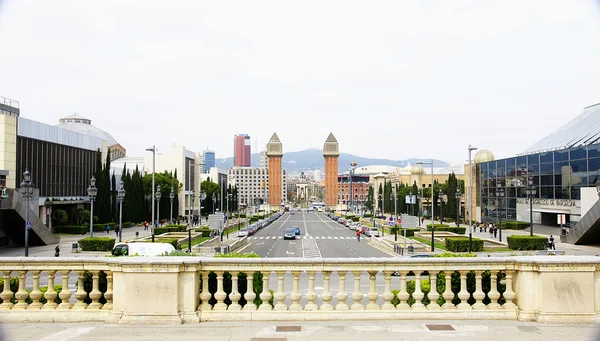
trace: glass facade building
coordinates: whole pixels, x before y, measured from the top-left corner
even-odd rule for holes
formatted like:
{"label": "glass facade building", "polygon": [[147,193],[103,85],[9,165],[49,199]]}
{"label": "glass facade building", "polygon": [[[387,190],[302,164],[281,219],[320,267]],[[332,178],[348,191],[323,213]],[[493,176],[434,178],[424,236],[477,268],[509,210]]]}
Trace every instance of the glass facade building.
{"label": "glass facade building", "polygon": [[215,153],[212,151],[204,151],[203,155],[204,167],[204,173],[208,173],[210,169],[216,166]]}

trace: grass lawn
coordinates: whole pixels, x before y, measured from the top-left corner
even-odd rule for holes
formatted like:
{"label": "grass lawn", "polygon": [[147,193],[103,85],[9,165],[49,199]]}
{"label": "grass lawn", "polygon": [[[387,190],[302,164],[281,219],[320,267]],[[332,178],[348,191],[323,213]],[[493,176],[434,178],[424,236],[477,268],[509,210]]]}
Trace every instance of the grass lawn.
{"label": "grass lawn", "polygon": [[[416,237],[408,237],[408,239],[418,241],[427,245],[431,245],[431,240],[424,239]],[[447,250],[445,246],[445,244],[442,244],[438,242],[434,242],[434,244],[435,248],[445,250]]]}
{"label": "grass lawn", "polygon": [[483,252],[509,252],[516,251],[507,247],[497,248],[490,248],[484,247],[483,250]]}
{"label": "grass lawn", "polygon": [[[199,244],[205,241],[210,239],[210,237],[202,237],[198,239],[192,241],[192,246]],[[189,243],[187,241],[181,244],[182,249],[186,249],[189,247]]]}

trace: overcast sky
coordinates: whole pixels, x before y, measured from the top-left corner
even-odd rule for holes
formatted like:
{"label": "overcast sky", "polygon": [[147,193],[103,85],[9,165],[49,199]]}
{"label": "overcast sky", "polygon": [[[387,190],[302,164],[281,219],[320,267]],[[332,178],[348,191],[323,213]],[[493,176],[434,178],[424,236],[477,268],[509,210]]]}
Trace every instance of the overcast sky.
{"label": "overcast sky", "polygon": [[213,148],[219,158],[233,155],[233,134],[250,133],[253,152],[263,148],[273,132],[277,132],[285,152],[321,147],[331,130],[340,143],[340,151],[367,157],[402,159],[413,157],[442,159],[455,165],[468,159],[467,145],[490,150],[499,158],[517,154],[582,112],[584,107],[600,102],[600,0],[398,1],[106,1],[58,1],[0,0],[0,95],[19,101],[22,117],[57,125],[59,118],[76,113],[92,120],[92,124],[111,133],[127,150],[129,156],[139,156],[153,143],[162,151],[175,144],[196,151]]}

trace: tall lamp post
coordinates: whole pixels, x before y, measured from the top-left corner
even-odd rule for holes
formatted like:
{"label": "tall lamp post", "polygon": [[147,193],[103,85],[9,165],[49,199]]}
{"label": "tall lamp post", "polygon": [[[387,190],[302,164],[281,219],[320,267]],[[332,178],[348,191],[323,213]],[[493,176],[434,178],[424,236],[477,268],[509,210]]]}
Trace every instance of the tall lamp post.
{"label": "tall lamp post", "polygon": [[173,186],[172,188],[171,186],[171,190],[169,195],[170,201],[170,219],[171,225],[173,222],[173,203],[175,195]]}
{"label": "tall lamp post", "polygon": [[156,221],[157,222],[153,223],[152,236],[152,242],[154,242],[154,228],[159,224],[160,220],[160,209],[159,205],[161,197],[160,186],[161,185],[157,185],[156,188],[155,199],[156,197]]}
{"label": "tall lamp post", "polygon": [[498,210],[498,216],[499,224],[498,222],[499,232],[499,240],[501,243],[502,239],[502,221],[501,221],[503,209],[502,203],[504,202],[502,200],[505,194],[504,192],[504,188],[502,187],[500,182],[497,183],[496,197],[497,195],[499,209]]}
{"label": "tall lamp post", "polygon": [[122,242],[122,233],[123,229],[122,220],[122,206],[125,196],[126,192],[124,189],[124,182],[121,180],[119,183],[119,189],[117,192],[117,197],[119,204],[119,242]]}
{"label": "tall lamp post", "polygon": [[90,238],[93,237],[93,230],[94,210],[93,212],[95,198],[98,192],[98,190],[95,186],[96,179],[92,176],[90,180],[90,185],[87,190],[88,195],[90,199],[91,208],[90,211]]}
{"label": "tall lamp post", "polygon": [[[442,226],[443,222],[443,207],[444,201],[443,194],[444,196],[442,189],[440,188],[438,195],[438,199],[440,202],[440,223]],[[434,249],[434,229],[432,225],[432,242],[431,247],[432,245],[432,252]]]}
{"label": "tall lamp post", "polygon": [[421,224],[421,200],[422,198],[421,191],[417,191],[417,198],[418,202],[417,211],[418,225],[420,228]]}
{"label": "tall lamp post", "polygon": [[459,226],[460,218],[460,206],[461,195],[461,191],[460,186],[457,186],[455,195],[457,206],[457,213],[456,218],[457,226]]}
{"label": "tall lamp post", "polygon": [[431,212],[432,232],[432,237],[431,246],[432,244],[431,250],[433,253],[434,249],[434,241],[433,237],[434,233],[433,232],[435,228],[434,220],[434,207],[433,203],[434,197],[434,180],[433,163],[433,159],[431,159],[431,161],[427,163],[428,162],[417,162],[418,165],[422,165],[429,164],[431,167]]}
{"label": "tall lamp post", "polygon": [[193,226],[194,220],[194,214],[193,216],[194,211],[195,197],[195,193],[193,189],[191,192],[191,205],[190,216],[191,218],[190,223],[189,225]]}
{"label": "tall lamp post", "polygon": [[31,228],[29,218],[30,204],[30,200],[33,195],[33,183],[31,180],[31,174],[27,169],[23,174],[23,180],[21,184],[20,183],[21,191],[22,195],[26,198],[26,211],[25,234],[25,257],[28,257],[29,237],[29,231]]}
{"label": "tall lamp post", "polygon": [[151,199],[151,207],[152,205],[151,212],[152,233],[152,242],[154,242],[154,223],[152,220],[154,220],[155,213],[154,198],[155,192],[154,194],[155,184],[155,160],[156,148],[154,144],[151,148],[147,148],[146,151],[151,151],[152,153],[152,178]]}
{"label": "tall lamp post", "polygon": [[469,189],[467,203],[468,201],[468,209],[467,209],[469,228],[469,246],[468,250],[470,254],[472,251],[472,231],[473,227],[472,218],[472,175],[471,156],[471,152],[478,149],[476,147],[472,147],[469,143],[468,150],[469,158],[468,156],[469,174]]}
{"label": "tall lamp post", "polygon": [[353,209],[354,205],[354,200],[353,181],[356,166],[356,162],[352,161],[351,163],[351,167],[349,172],[350,178],[350,207],[352,212],[354,213]]}
{"label": "tall lamp post", "polygon": [[[536,195],[537,191],[536,192],[536,188],[533,184],[533,174],[528,174],[528,186],[526,189],[526,193],[529,199],[530,209],[530,236],[533,236],[533,214],[532,205],[533,199]],[[598,184],[596,186],[598,189]]]}
{"label": "tall lamp post", "polygon": [[[396,225],[398,221],[397,208],[397,193],[396,186],[395,186],[391,189],[393,189],[394,205],[395,218],[394,225],[395,227],[398,225]],[[398,231],[396,228],[394,229],[395,233],[395,241],[397,241],[397,237]]]}

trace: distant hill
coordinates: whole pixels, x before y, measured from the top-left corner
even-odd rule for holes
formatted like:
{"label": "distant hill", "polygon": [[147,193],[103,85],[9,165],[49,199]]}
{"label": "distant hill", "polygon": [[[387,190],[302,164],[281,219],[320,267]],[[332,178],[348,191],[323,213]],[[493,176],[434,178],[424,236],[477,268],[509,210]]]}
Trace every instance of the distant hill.
{"label": "distant hill", "polygon": [[[311,170],[324,169],[324,161],[321,149],[308,149],[303,151],[289,152],[284,153],[282,163],[282,167],[292,173]],[[420,159],[414,158],[403,160],[375,159],[344,153],[340,153],[338,164],[339,172],[343,172],[349,168],[352,161],[357,162],[358,166],[381,165],[404,167],[409,163],[413,165],[419,162],[429,162],[431,159]],[[217,167],[226,169],[232,167],[233,163],[233,157],[223,159],[217,158],[216,163]],[[260,165],[260,153],[255,153],[251,155],[251,167],[257,167]],[[434,160],[434,167],[449,167],[448,163],[440,160]]]}

